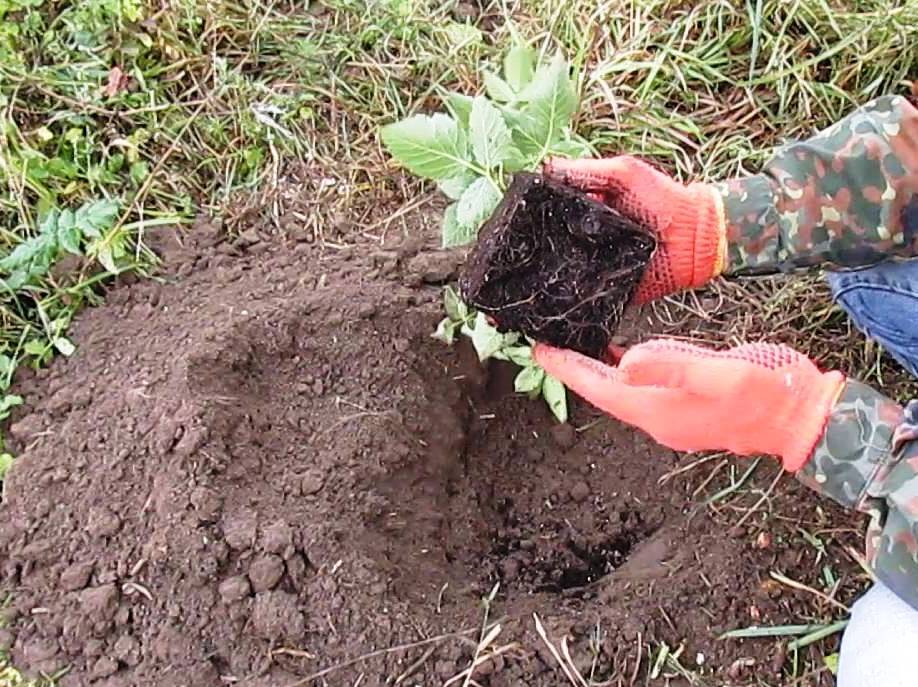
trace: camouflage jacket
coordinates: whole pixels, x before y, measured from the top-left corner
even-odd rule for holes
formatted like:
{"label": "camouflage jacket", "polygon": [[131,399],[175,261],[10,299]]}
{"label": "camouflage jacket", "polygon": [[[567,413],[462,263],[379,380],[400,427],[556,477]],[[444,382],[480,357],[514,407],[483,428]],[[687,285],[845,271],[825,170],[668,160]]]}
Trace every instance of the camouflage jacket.
{"label": "camouflage jacket", "polygon": [[[728,239],[728,275],[758,274],[826,264],[842,267],[862,266],[892,257],[906,258],[918,255],[918,111],[904,97],[883,97],[866,104],[839,122],[805,142],[791,144],[778,152],[759,175],[719,184],[724,201]],[[839,503],[868,514],[867,558],[878,579],[918,610],[918,401],[912,401],[905,409],[869,386],[849,380],[808,463],[796,475],[802,482]]]}

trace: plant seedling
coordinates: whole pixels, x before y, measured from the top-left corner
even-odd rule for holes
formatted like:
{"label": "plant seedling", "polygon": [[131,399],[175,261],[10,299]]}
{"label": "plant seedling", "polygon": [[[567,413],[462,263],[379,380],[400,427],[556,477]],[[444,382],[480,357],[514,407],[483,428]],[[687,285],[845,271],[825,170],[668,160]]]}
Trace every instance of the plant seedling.
{"label": "plant seedling", "polygon": [[656,246],[653,236],[616,211],[582,193],[533,174],[517,173],[497,210],[485,224],[459,283],[464,301],[494,317],[501,331],[518,331],[536,340],[601,358]]}
{"label": "plant seedling", "polygon": [[[587,316],[599,318],[605,331],[611,330],[621,313],[614,301],[626,302],[653,247],[653,240],[633,230],[623,219],[573,190],[546,184],[540,188],[549,192],[540,207],[562,221],[559,226],[551,217],[541,217],[532,254],[542,270],[550,269],[550,253],[559,248],[558,257],[579,256],[565,274],[573,275],[587,262],[587,272],[568,281],[537,270],[526,274],[529,264],[517,261],[505,251],[523,228],[526,213],[513,212],[507,230],[488,232],[489,239],[475,251],[475,264],[493,265],[465,275],[463,293],[474,305],[499,315],[501,332],[449,290],[446,295],[447,316],[439,325],[434,336],[451,344],[457,332],[470,337],[480,359],[497,358],[511,361],[523,367],[516,379],[517,391],[543,397],[560,422],[568,418],[564,386],[533,363],[529,342],[522,335],[531,333],[552,344],[575,343],[578,350],[596,351],[601,331],[579,327],[579,321]],[[529,45],[517,44],[503,58],[503,77],[485,69],[483,79],[486,95],[443,94],[448,113],[418,114],[381,128],[381,140],[391,155],[412,173],[436,181],[441,191],[454,202],[444,212],[442,234],[444,248],[474,243],[480,228],[502,203],[519,211],[519,185],[528,183],[536,193],[532,174],[549,155],[584,157],[592,152],[588,143],[573,132],[572,121],[579,102],[567,61],[560,55],[543,62]],[[540,289],[553,294],[559,289],[567,295],[537,304],[539,316],[563,319],[563,309],[551,314],[551,307],[562,309],[580,293],[598,300],[594,313],[582,302],[566,328],[522,316],[522,311],[511,307],[516,288],[504,287],[503,294],[497,297],[488,281],[499,273],[499,284],[518,279],[521,289]],[[620,249],[625,252],[605,265],[598,263]],[[507,197],[503,199],[511,175],[517,175]],[[580,283],[584,276],[593,287],[583,290]],[[635,270],[622,272],[622,266],[634,262]],[[580,341],[568,331],[579,331]]]}

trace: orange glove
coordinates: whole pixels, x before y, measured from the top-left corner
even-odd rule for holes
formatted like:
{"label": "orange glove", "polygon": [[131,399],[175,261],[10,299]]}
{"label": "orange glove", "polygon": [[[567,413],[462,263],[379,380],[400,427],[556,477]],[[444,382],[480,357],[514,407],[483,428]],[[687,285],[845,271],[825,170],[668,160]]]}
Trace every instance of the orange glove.
{"label": "orange glove", "polygon": [[644,430],[661,444],[682,451],[727,450],[740,455],[765,454],[780,456],[786,469],[795,472],[803,466],[822,435],[829,415],[846,381],[840,372],[821,373],[811,360],[788,347],[769,344],[748,344],[720,352],[674,341],[654,340],[634,347],[624,353],[617,368],[582,355],[538,344],[534,351],[535,360],[551,374],[594,405],[622,421]]}
{"label": "orange glove", "polygon": [[548,177],[591,193],[637,221],[648,226],[656,232],[660,243],[634,296],[635,303],[642,304],[684,289],[700,287],[722,273],[726,265],[727,244],[723,204],[719,193],[711,185],[696,183],[685,186],[634,157],[620,156],[615,158],[574,160],[551,158],[543,166],[543,173]]}

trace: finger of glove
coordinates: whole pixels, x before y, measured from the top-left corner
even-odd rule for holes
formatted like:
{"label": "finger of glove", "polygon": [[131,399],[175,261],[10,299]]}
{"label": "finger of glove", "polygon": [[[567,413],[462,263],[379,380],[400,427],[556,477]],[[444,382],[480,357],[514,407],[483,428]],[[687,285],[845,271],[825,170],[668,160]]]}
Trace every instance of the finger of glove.
{"label": "finger of glove", "polygon": [[624,382],[617,369],[573,351],[558,349],[538,343],[533,350],[534,360],[549,374],[560,380],[563,384],[593,405],[627,423],[642,427],[648,413],[654,413],[654,407],[667,400],[666,389],[634,387]]}
{"label": "finger of glove", "polygon": [[627,185],[627,177],[630,165],[627,157],[620,156],[611,158],[599,159],[584,159],[550,158],[543,165],[542,171],[545,176],[555,181],[577,187],[585,191],[602,192],[612,191],[621,192]]}

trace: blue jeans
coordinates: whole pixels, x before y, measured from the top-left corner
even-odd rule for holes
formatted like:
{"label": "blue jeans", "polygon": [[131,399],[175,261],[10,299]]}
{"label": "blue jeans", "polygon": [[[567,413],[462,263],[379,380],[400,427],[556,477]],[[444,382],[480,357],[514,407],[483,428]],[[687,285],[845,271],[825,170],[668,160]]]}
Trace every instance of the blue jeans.
{"label": "blue jeans", "polygon": [[877,342],[906,369],[918,378],[918,258],[905,262],[887,262],[860,270],[828,273],[827,278],[835,299],[863,333]]}

